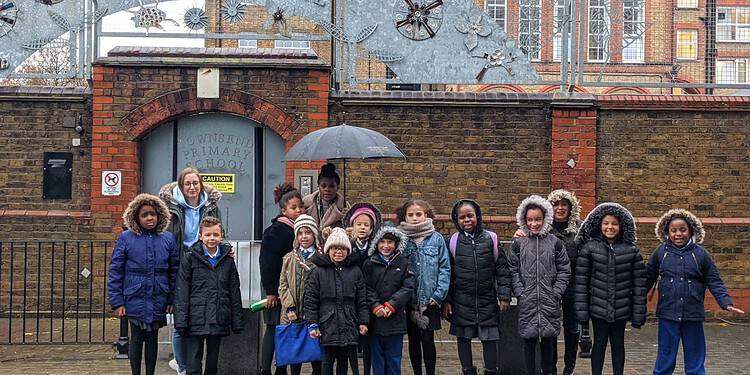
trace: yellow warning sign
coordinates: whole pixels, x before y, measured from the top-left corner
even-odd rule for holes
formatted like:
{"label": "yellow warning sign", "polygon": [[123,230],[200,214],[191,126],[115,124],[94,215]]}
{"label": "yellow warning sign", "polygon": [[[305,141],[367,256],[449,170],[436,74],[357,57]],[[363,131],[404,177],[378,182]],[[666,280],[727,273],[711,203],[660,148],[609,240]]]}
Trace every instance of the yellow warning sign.
{"label": "yellow warning sign", "polygon": [[235,193],[235,174],[202,174],[201,176],[203,182],[210,185],[218,190],[223,193]]}

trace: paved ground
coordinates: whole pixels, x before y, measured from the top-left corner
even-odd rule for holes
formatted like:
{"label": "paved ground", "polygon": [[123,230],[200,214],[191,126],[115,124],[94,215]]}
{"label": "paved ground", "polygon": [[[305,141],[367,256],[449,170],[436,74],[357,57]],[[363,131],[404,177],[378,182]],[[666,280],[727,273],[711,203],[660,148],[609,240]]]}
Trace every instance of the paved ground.
{"label": "paved ground", "polygon": [[[114,353],[112,347],[105,345],[0,345],[0,374],[65,374],[105,374],[110,375],[130,373],[128,360],[117,360],[111,359]],[[713,324],[706,324],[706,334],[708,339],[709,355],[707,366],[708,374],[750,374],[750,327],[746,325]],[[640,330],[630,330],[626,331],[627,351],[626,374],[650,374],[656,351],[656,324],[649,324]],[[438,374],[455,375],[460,373],[455,346],[453,342],[440,342],[438,346],[439,353]],[[166,360],[161,360],[157,367],[157,374],[175,374],[167,365]],[[580,359],[577,374],[589,374],[589,360]],[[480,347],[477,343],[475,353],[475,361],[479,366],[481,357]],[[404,357],[404,374],[412,374],[407,367],[408,359]],[[441,340],[450,340],[450,336],[439,335]],[[678,365],[677,373],[683,373],[682,366]]]}

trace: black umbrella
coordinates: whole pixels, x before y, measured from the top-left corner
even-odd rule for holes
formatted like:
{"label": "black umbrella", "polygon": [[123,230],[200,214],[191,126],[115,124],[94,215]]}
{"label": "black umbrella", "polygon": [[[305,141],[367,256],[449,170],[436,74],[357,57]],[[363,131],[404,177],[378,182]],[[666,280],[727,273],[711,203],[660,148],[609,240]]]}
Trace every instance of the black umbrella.
{"label": "black umbrella", "polygon": [[[406,157],[396,146],[393,142],[383,135],[373,130],[344,124],[337,126],[324,128],[313,132],[305,136],[292,147],[286,154],[286,160],[293,161],[307,161],[341,159],[344,165],[344,181],[346,181],[346,159],[404,158]],[[346,183],[344,183],[344,198],[346,198]]]}

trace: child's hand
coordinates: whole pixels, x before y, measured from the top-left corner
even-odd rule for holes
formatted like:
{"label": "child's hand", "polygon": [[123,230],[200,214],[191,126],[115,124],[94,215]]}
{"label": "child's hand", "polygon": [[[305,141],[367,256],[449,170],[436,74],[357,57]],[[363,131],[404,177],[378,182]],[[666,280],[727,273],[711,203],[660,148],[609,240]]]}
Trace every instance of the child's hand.
{"label": "child's hand", "polygon": [[278,302],[278,296],[274,295],[267,295],[267,301],[266,306],[268,310],[275,308]]}
{"label": "child's hand", "polygon": [[450,303],[446,302],[443,309],[443,315],[446,319],[447,318],[451,315],[452,315],[452,306]]}
{"label": "child's hand", "polygon": [[172,314],[174,312],[174,308],[173,305],[167,305],[166,308],[166,314]]}
{"label": "child's hand", "polygon": [[287,312],[287,317],[289,320],[290,321],[296,321],[298,317],[297,316],[296,312],[292,310],[291,310]]}
{"label": "child's hand", "polygon": [[368,329],[366,325],[359,325],[359,331],[360,335],[366,335],[368,331]]}
{"label": "child's hand", "polygon": [[499,301],[498,303],[500,311],[504,312],[508,310],[510,305],[509,301]]}
{"label": "child's hand", "polygon": [[310,330],[309,335],[310,337],[316,339],[321,337],[321,333],[320,333],[319,329],[315,329],[311,331]]}
{"label": "child's hand", "polygon": [[228,254],[229,257],[234,258],[235,258],[236,252],[235,254],[235,250],[232,246]]}
{"label": "child's hand", "polygon": [[740,314],[745,314],[745,312],[744,311],[731,305],[727,307],[727,311],[734,312]]}
{"label": "child's hand", "polygon": [[114,313],[116,317],[122,318],[123,317],[126,315],[126,311],[124,306],[120,306],[122,307],[117,308]]}
{"label": "child's hand", "polygon": [[431,298],[428,303],[431,306],[437,306],[439,305],[437,301],[435,299]]}
{"label": "child's hand", "polygon": [[655,293],[656,289],[657,288],[652,288],[647,294],[647,301],[651,301]]}
{"label": "child's hand", "polygon": [[521,229],[520,228],[514,233],[513,238],[526,237],[526,233]]}

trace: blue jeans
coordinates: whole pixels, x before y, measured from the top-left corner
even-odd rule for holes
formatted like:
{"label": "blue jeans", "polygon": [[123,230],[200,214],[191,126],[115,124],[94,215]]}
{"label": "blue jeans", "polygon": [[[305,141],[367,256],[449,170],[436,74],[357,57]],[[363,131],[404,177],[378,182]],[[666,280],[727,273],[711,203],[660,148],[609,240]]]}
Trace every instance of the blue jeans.
{"label": "blue jeans", "polygon": [[375,375],[401,375],[401,365],[403,346],[403,335],[380,336],[372,333],[370,335],[370,347],[372,367],[372,373]]}
{"label": "blue jeans", "polygon": [[179,371],[182,372],[187,370],[186,345],[183,336],[182,338],[176,330],[172,330],[172,342],[174,357],[177,363]]}
{"label": "blue jeans", "polygon": [[706,344],[703,323],[702,321],[690,321],[680,322],[663,319],[658,319],[658,352],[653,373],[655,375],[669,375],[673,374],[676,364],[677,353],[681,340],[682,342],[686,375],[705,375]]}

